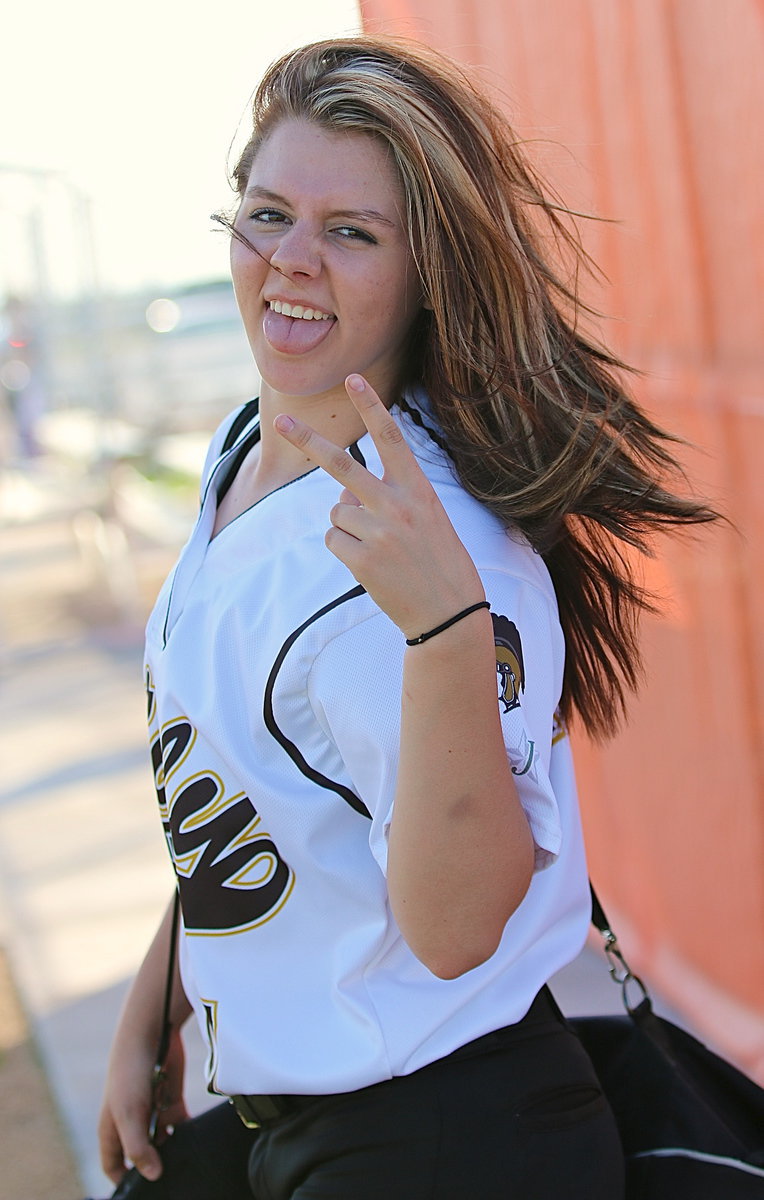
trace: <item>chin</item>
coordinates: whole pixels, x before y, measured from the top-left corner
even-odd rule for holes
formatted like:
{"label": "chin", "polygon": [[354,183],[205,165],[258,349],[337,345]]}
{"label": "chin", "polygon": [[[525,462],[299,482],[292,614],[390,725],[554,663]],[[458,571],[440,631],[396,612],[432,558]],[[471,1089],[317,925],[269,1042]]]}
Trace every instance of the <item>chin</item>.
{"label": "chin", "polygon": [[333,391],[344,390],[344,381],[351,370],[340,376],[324,374],[320,376],[306,371],[284,371],[264,369],[257,364],[262,381],[271,393],[294,397],[305,398],[323,395]]}

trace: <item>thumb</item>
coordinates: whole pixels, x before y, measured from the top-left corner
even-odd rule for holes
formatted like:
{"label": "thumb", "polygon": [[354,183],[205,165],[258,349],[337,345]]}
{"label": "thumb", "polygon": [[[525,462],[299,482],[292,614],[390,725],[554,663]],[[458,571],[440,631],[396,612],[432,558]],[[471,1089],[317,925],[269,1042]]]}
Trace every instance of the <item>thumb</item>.
{"label": "thumb", "polygon": [[128,1154],[134,1165],[143,1177],[149,1181],[155,1181],[159,1179],[162,1174],[162,1162],[160,1156],[154,1147],[147,1145],[140,1153],[133,1155]]}
{"label": "thumb", "polygon": [[105,1174],[116,1186],[120,1183],[127,1169],[126,1159],[135,1163],[140,1172],[148,1179],[156,1179],[161,1175],[162,1167],[161,1160],[156,1150],[151,1144],[140,1123],[131,1127],[127,1122],[118,1124],[108,1110],[103,1113],[99,1126],[99,1136],[101,1155],[101,1163]]}
{"label": "thumb", "polygon": [[123,1137],[123,1147],[125,1156],[147,1180],[152,1181],[158,1180],[162,1173],[162,1160],[157,1150],[151,1143],[146,1132],[143,1128],[126,1131]]}

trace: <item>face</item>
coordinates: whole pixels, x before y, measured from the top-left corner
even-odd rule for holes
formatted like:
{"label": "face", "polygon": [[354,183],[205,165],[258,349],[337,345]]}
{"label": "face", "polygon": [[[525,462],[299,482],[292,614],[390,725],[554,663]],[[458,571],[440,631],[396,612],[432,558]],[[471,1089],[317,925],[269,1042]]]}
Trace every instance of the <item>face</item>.
{"label": "face", "polygon": [[351,371],[363,374],[386,402],[391,403],[407,334],[421,305],[421,288],[403,220],[403,198],[398,176],[384,146],[368,135],[328,131],[307,121],[284,120],[271,131],[255,157],[235,225],[260,253],[256,255],[234,237],[231,248],[232,273],[237,300],[265,390],[286,396],[315,397],[335,394],[345,399],[344,380]]}

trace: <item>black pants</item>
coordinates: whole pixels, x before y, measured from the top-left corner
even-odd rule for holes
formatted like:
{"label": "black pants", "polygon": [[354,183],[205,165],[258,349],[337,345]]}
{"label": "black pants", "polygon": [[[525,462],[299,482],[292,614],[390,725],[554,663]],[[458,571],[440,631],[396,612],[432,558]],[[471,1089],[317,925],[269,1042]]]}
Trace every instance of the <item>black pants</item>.
{"label": "black pants", "polygon": [[249,1179],[255,1200],[440,1200],[622,1200],[624,1187],[621,1148],[615,1124],[587,1056],[576,1037],[565,1025],[547,988],[543,990],[522,1022],[485,1036],[417,1072],[350,1093],[321,1098],[307,1109],[278,1119],[258,1132],[250,1158]]}

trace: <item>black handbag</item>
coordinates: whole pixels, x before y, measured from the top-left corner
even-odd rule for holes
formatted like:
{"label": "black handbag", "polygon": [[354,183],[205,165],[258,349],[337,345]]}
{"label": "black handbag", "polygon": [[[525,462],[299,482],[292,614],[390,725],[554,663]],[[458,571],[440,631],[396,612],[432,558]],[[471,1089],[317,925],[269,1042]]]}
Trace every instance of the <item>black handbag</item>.
{"label": "black handbag", "polygon": [[591,1058],[619,1127],[626,1161],[626,1200],[764,1200],[764,1090],[689,1034],[655,1013],[645,985],[628,967],[594,890],[592,922],[603,936],[611,974],[622,989],[627,1015],[582,1017],[569,1020]]}
{"label": "black handbag", "polygon": [[[627,1015],[570,1018],[568,1022],[585,1046],[613,1111],[620,1132],[626,1163],[626,1200],[764,1200],[764,1090],[686,1032],[654,1012],[646,987],[628,966],[597,897],[592,888],[592,921],[603,937],[611,975],[622,990]],[[184,1123],[159,1147],[165,1169],[159,1181],[149,1183],[133,1167],[123,1178],[110,1200],[252,1200],[246,1179],[249,1154],[256,1132],[245,1127],[230,1104],[223,1103]],[[155,1108],[160,1109],[164,1062],[169,1042],[169,1012],[179,905],[176,897],[162,1032],[154,1074]],[[639,999],[635,1005],[628,996],[636,990]]]}
{"label": "black handbag", "polygon": [[[157,1181],[149,1181],[134,1167],[127,1171],[109,1200],[223,1200],[253,1200],[248,1184],[248,1160],[256,1131],[245,1126],[230,1103],[226,1101],[182,1123],[157,1147],[163,1163],[163,1174]],[[170,1013],[180,912],[179,894],[175,893],[161,1031],[152,1078],[153,1110],[149,1128],[151,1140],[155,1141],[160,1113],[164,1106],[165,1063],[171,1036]]]}
{"label": "black handbag", "polygon": [[248,1184],[248,1162],[255,1131],[246,1128],[231,1105],[226,1102],[217,1105],[196,1117],[183,1122],[159,1148],[163,1163],[163,1175],[153,1182],[146,1179],[133,1167],[127,1172],[112,1195],[111,1200],[225,1200],[253,1200]]}

